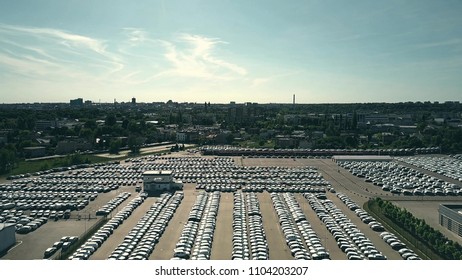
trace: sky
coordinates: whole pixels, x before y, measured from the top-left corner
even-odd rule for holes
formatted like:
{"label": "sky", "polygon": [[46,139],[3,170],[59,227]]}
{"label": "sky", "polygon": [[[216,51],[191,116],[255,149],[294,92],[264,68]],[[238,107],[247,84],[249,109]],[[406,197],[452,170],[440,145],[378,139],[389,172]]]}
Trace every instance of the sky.
{"label": "sky", "polygon": [[286,1],[260,0],[65,0],[0,0],[0,103],[65,102],[78,97],[95,102],[129,102],[133,96],[140,102],[164,102],[168,101],[226,103],[230,102],[291,103],[294,94],[298,103],[355,103],[359,102],[462,101],[462,0],[395,0],[381,1],[359,0],[290,0]]}

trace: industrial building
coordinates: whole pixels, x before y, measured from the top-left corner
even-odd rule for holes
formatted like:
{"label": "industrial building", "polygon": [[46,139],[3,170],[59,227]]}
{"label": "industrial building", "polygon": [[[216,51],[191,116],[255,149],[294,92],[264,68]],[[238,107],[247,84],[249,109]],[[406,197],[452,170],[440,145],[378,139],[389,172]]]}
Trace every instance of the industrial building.
{"label": "industrial building", "polygon": [[462,204],[441,204],[438,211],[439,213],[439,224],[448,229],[458,235],[462,237]]}
{"label": "industrial building", "polygon": [[11,223],[0,223],[0,254],[2,254],[3,253],[14,245],[15,245],[16,241],[15,229],[15,225]]}
{"label": "industrial building", "polygon": [[160,193],[158,192],[167,191],[182,190],[183,186],[182,182],[176,182],[173,180],[172,171],[162,170],[155,170],[151,171],[147,171],[143,173],[143,190],[150,195],[154,195]]}

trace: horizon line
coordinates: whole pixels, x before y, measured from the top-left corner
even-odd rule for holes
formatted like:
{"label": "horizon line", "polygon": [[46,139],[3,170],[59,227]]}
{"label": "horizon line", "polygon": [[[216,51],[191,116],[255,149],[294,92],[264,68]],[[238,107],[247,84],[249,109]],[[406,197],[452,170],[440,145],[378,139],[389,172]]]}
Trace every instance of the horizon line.
{"label": "horizon line", "polygon": [[[209,104],[222,105],[245,104],[272,105],[322,105],[341,104],[345,105],[350,104],[392,104],[415,103],[429,103],[433,104],[456,103],[461,103],[462,101],[458,100],[450,100],[440,101],[436,100],[432,101],[428,100],[422,101],[397,101],[393,102],[387,101],[361,102],[337,102],[339,103],[331,102],[309,103],[278,102],[270,102],[262,103],[249,101],[241,102],[230,101],[226,103],[215,102],[215,103],[205,101],[203,102],[181,101],[167,100],[169,101],[153,101],[149,102],[143,101],[138,101],[134,104],[131,103],[131,101],[111,102],[94,101],[90,100],[84,100],[87,101],[91,101],[91,104],[82,104],[82,106],[107,105],[114,105],[121,104],[132,105],[145,104],[162,103],[166,104],[170,102],[178,104],[202,104],[206,103]],[[70,105],[70,101],[66,102],[62,101],[48,102],[41,102],[36,101],[32,102],[4,102],[0,103],[2,105],[38,105],[55,104]]]}

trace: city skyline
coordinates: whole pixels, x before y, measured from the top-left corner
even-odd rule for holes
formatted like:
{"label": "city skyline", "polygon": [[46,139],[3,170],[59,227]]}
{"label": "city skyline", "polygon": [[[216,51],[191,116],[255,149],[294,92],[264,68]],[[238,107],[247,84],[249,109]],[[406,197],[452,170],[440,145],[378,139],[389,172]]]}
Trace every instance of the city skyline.
{"label": "city skyline", "polygon": [[78,97],[96,102],[129,102],[133,96],[140,102],[162,101],[227,103],[232,102],[291,103],[294,93],[298,103],[340,103],[430,101],[460,101],[462,81],[462,37],[460,12],[462,3],[455,1],[389,1],[385,3],[365,1],[346,2],[342,1],[204,1],[99,1],[95,3],[82,1],[1,1],[0,18],[0,103],[67,102]]}

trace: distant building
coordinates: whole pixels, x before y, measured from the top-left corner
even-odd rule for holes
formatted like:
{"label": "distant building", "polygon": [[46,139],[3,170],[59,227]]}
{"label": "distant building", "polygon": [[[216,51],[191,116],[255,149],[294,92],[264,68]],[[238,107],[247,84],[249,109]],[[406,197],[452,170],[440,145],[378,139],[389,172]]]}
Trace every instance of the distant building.
{"label": "distant building", "polygon": [[389,123],[389,117],[388,115],[378,114],[369,114],[365,116],[364,121],[367,123],[372,124],[376,124]]}
{"label": "distant building", "polygon": [[301,119],[299,115],[291,114],[287,114],[283,116],[284,120],[285,123],[289,123],[293,125],[296,125],[300,123],[300,119]]}
{"label": "distant building", "polygon": [[37,120],[35,124],[35,128],[37,131],[41,131],[46,130],[51,128],[55,128],[58,127],[58,122],[55,120]]}
{"label": "distant building", "polygon": [[78,99],[70,100],[70,106],[83,106],[83,99],[81,98],[76,98]]}
{"label": "distant building", "polygon": [[182,190],[184,185],[180,182],[174,182],[172,175],[172,171],[162,170],[154,170],[152,171],[145,171],[143,174],[143,187],[144,191],[150,195],[154,195],[160,193],[158,192],[167,191]]}
{"label": "distant building", "polygon": [[444,227],[453,232],[462,238],[462,204],[440,204],[438,212],[439,212],[439,224]]}
{"label": "distant building", "polygon": [[50,146],[51,144],[52,139],[54,139],[50,136],[46,136],[42,138],[36,138],[37,143],[42,146]]}
{"label": "distant building", "polygon": [[397,139],[397,137],[391,133],[387,132],[383,132],[381,133],[382,141],[383,143],[387,145],[391,144],[391,143]]}
{"label": "distant building", "polygon": [[16,241],[15,228],[15,224],[11,223],[0,223],[0,255],[5,252],[14,245],[15,245]]}
{"label": "distant building", "polygon": [[308,140],[309,139],[301,139],[298,144],[298,148],[301,149],[311,149],[313,146],[313,142]]}
{"label": "distant building", "polygon": [[134,105],[136,105],[136,99],[134,96],[131,100],[131,104]]}
{"label": "distant building", "polygon": [[399,126],[399,130],[403,132],[404,133],[409,134],[416,133],[417,131],[417,126],[413,125],[409,125],[407,126],[401,125],[403,126]]}
{"label": "distant building", "polygon": [[24,150],[24,154],[25,158],[34,158],[46,156],[46,148],[42,146],[38,146],[36,147],[25,147]]}
{"label": "distant building", "polygon": [[445,122],[445,118],[434,118],[434,122],[438,124],[444,124]]}
{"label": "distant building", "polygon": [[67,154],[72,153],[78,151],[84,151],[91,150],[92,146],[88,143],[82,140],[78,139],[74,140],[67,140],[58,142],[55,151],[56,154]]}
{"label": "distant building", "polygon": [[224,130],[219,133],[215,135],[214,140],[215,144],[231,144],[232,140],[233,142],[234,137],[231,131]]}
{"label": "distant building", "polygon": [[321,139],[325,137],[325,133],[322,131],[314,131],[311,133],[311,137],[314,139]]}
{"label": "distant building", "polygon": [[199,136],[198,132],[194,131],[181,131],[176,133],[176,141],[180,143],[193,143],[198,140],[198,136]]}
{"label": "distant building", "polygon": [[451,119],[447,120],[447,122],[448,126],[455,127],[459,127],[461,123],[461,119]]}
{"label": "distant building", "polygon": [[91,106],[92,105],[92,101],[91,100],[87,100],[84,102],[85,106]]}
{"label": "distant building", "polygon": [[277,147],[282,148],[294,148],[298,146],[297,140],[291,137],[280,136],[276,136],[276,143]]}

